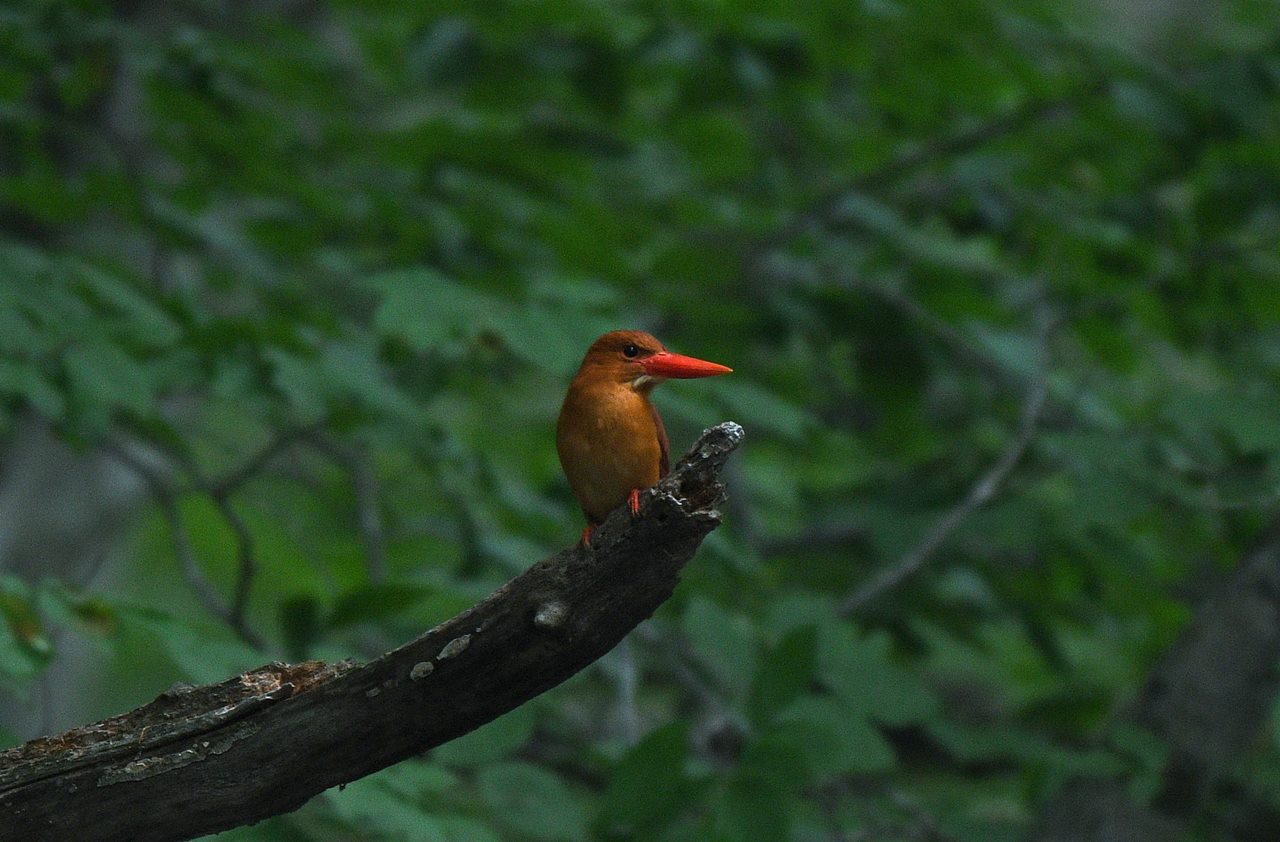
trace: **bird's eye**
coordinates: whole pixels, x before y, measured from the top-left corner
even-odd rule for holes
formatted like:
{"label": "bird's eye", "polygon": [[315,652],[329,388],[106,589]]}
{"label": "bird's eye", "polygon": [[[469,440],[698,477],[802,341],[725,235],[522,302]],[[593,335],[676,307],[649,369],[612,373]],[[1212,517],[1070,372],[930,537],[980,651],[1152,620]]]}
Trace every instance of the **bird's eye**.
{"label": "bird's eye", "polygon": [[628,344],[624,347],[623,352],[624,356],[629,359],[633,359],[637,357],[639,353],[638,347],[634,344]]}

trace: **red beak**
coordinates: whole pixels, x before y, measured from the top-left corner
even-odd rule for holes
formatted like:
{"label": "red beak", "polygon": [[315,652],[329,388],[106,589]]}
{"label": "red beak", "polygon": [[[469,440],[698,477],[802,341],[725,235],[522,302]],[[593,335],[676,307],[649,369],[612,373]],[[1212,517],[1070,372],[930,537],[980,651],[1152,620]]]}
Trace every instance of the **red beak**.
{"label": "red beak", "polygon": [[647,374],[655,377],[684,379],[705,377],[729,373],[732,369],[722,365],[666,351],[661,351],[639,361]]}

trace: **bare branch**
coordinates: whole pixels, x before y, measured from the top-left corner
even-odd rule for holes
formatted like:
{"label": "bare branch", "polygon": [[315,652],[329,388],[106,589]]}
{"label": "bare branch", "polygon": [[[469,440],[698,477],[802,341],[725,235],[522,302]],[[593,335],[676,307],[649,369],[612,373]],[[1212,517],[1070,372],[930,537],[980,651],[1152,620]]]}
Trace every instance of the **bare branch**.
{"label": "bare branch", "polygon": [[229,621],[233,629],[243,636],[243,632],[247,631],[245,616],[250,591],[257,569],[252,535],[244,521],[236,511],[225,493],[214,493],[213,501],[233,532],[237,546],[237,575],[229,611]]}
{"label": "bare branch", "polygon": [[[196,597],[210,614],[224,622],[245,642],[257,648],[264,648],[264,641],[245,624],[243,613],[243,598],[239,598],[240,590],[247,592],[247,581],[242,584],[238,580],[236,601],[228,605],[205,575],[191,545],[177,502],[177,493],[153,466],[131,451],[127,445],[112,443],[106,448],[109,453],[143,479],[169,526],[175,557],[182,575]],[[242,557],[240,580],[245,580],[243,573],[244,565]],[[237,519],[242,530],[244,524]]]}
{"label": "bare branch", "polygon": [[637,692],[639,680],[639,672],[635,650],[630,638],[625,638],[616,649],[616,674],[615,679],[617,690],[616,712],[619,730],[625,746],[634,746],[641,737],[641,726],[637,703]]}
{"label": "bare branch", "polygon": [[316,433],[308,437],[310,444],[340,464],[350,476],[355,505],[356,523],[364,547],[369,580],[375,584],[386,580],[385,543],[384,529],[380,510],[380,492],[377,478],[370,455],[363,450],[340,443],[327,436]]}
{"label": "bare branch", "polygon": [[188,466],[199,485],[213,497],[228,496],[262,473],[268,463],[293,444],[316,433],[322,425],[318,423],[306,426],[290,428],[280,432],[256,453],[238,467],[216,480],[207,480],[202,478],[195,465],[188,462]]}
{"label": "bare branch", "polygon": [[961,330],[921,305],[918,301],[900,290],[877,284],[857,284],[858,290],[896,309],[914,324],[943,346],[958,360],[998,382],[1010,385],[1020,385],[1026,381],[1020,372],[1015,371],[1005,362],[996,358],[988,351],[980,347]]}
{"label": "bare branch", "polygon": [[740,426],[728,422],[707,430],[669,477],[643,495],[640,514],[634,518],[622,507],[594,532],[591,551],[576,546],[536,563],[481,602],[403,646],[368,663],[271,664],[209,687],[174,689],[133,712],[54,737],[35,740],[0,755],[0,842],[76,839],[141,842],[184,839],[247,824],[294,809],[326,788],[354,780],[465,733],[555,686],[605,654],[671,595],[683,568],[707,534],[719,524],[723,463],[744,437]]}
{"label": "bare branch", "polygon": [[241,639],[258,648],[264,648],[264,641],[247,626],[246,616],[248,601],[257,569],[252,532],[231,503],[231,495],[263,472],[270,462],[291,445],[315,431],[316,425],[291,428],[281,432],[240,466],[216,480],[206,478],[192,459],[182,454],[167,454],[183,466],[195,490],[207,493],[232,532],[236,544],[237,568],[236,578],[230,602],[226,603],[205,577],[190,545],[176,503],[176,494],[155,471],[138,459],[132,459],[126,448],[114,447],[113,452],[146,479],[170,524],[176,556],[186,579],[208,610],[228,624]]}

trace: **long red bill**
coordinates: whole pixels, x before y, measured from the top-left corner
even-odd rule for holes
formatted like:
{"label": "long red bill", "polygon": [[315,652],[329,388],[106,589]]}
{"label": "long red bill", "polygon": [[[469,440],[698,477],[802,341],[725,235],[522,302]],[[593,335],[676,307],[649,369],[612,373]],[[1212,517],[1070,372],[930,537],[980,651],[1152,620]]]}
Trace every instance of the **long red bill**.
{"label": "long red bill", "polygon": [[646,373],[652,376],[667,378],[695,378],[712,376],[732,372],[731,368],[715,363],[665,351],[654,354],[640,361]]}

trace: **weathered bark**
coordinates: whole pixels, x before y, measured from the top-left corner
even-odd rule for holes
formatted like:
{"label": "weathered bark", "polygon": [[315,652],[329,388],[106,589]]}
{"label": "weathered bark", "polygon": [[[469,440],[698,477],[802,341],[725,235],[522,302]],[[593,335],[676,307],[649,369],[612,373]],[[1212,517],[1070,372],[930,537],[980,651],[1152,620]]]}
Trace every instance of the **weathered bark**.
{"label": "weathered bark", "polygon": [[1127,718],[1167,742],[1171,757],[1164,771],[1161,792],[1150,806],[1132,801],[1123,780],[1077,780],[1069,783],[1046,809],[1031,837],[1036,842],[1162,842],[1181,837],[1212,791],[1255,738],[1265,721],[1276,694],[1278,677],[1274,665],[1280,657],[1280,517],[1266,529],[1249,554],[1218,589],[1199,604],[1190,623],[1151,675]]}
{"label": "weathered bark", "polygon": [[742,428],[728,422],[707,430],[673,472],[645,496],[638,518],[619,510],[592,534],[592,550],[568,549],[537,563],[477,605],[371,663],[268,665],[213,686],[173,689],[136,711],[54,737],[38,739],[0,755],[0,840],[175,840],[216,832],[293,810],[324,789],[359,778],[468,732],[561,682],[606,653],[671,595],[681,569],[720,519],[713,507],[724,497],[719,475],[726,458],[743,440]]}

